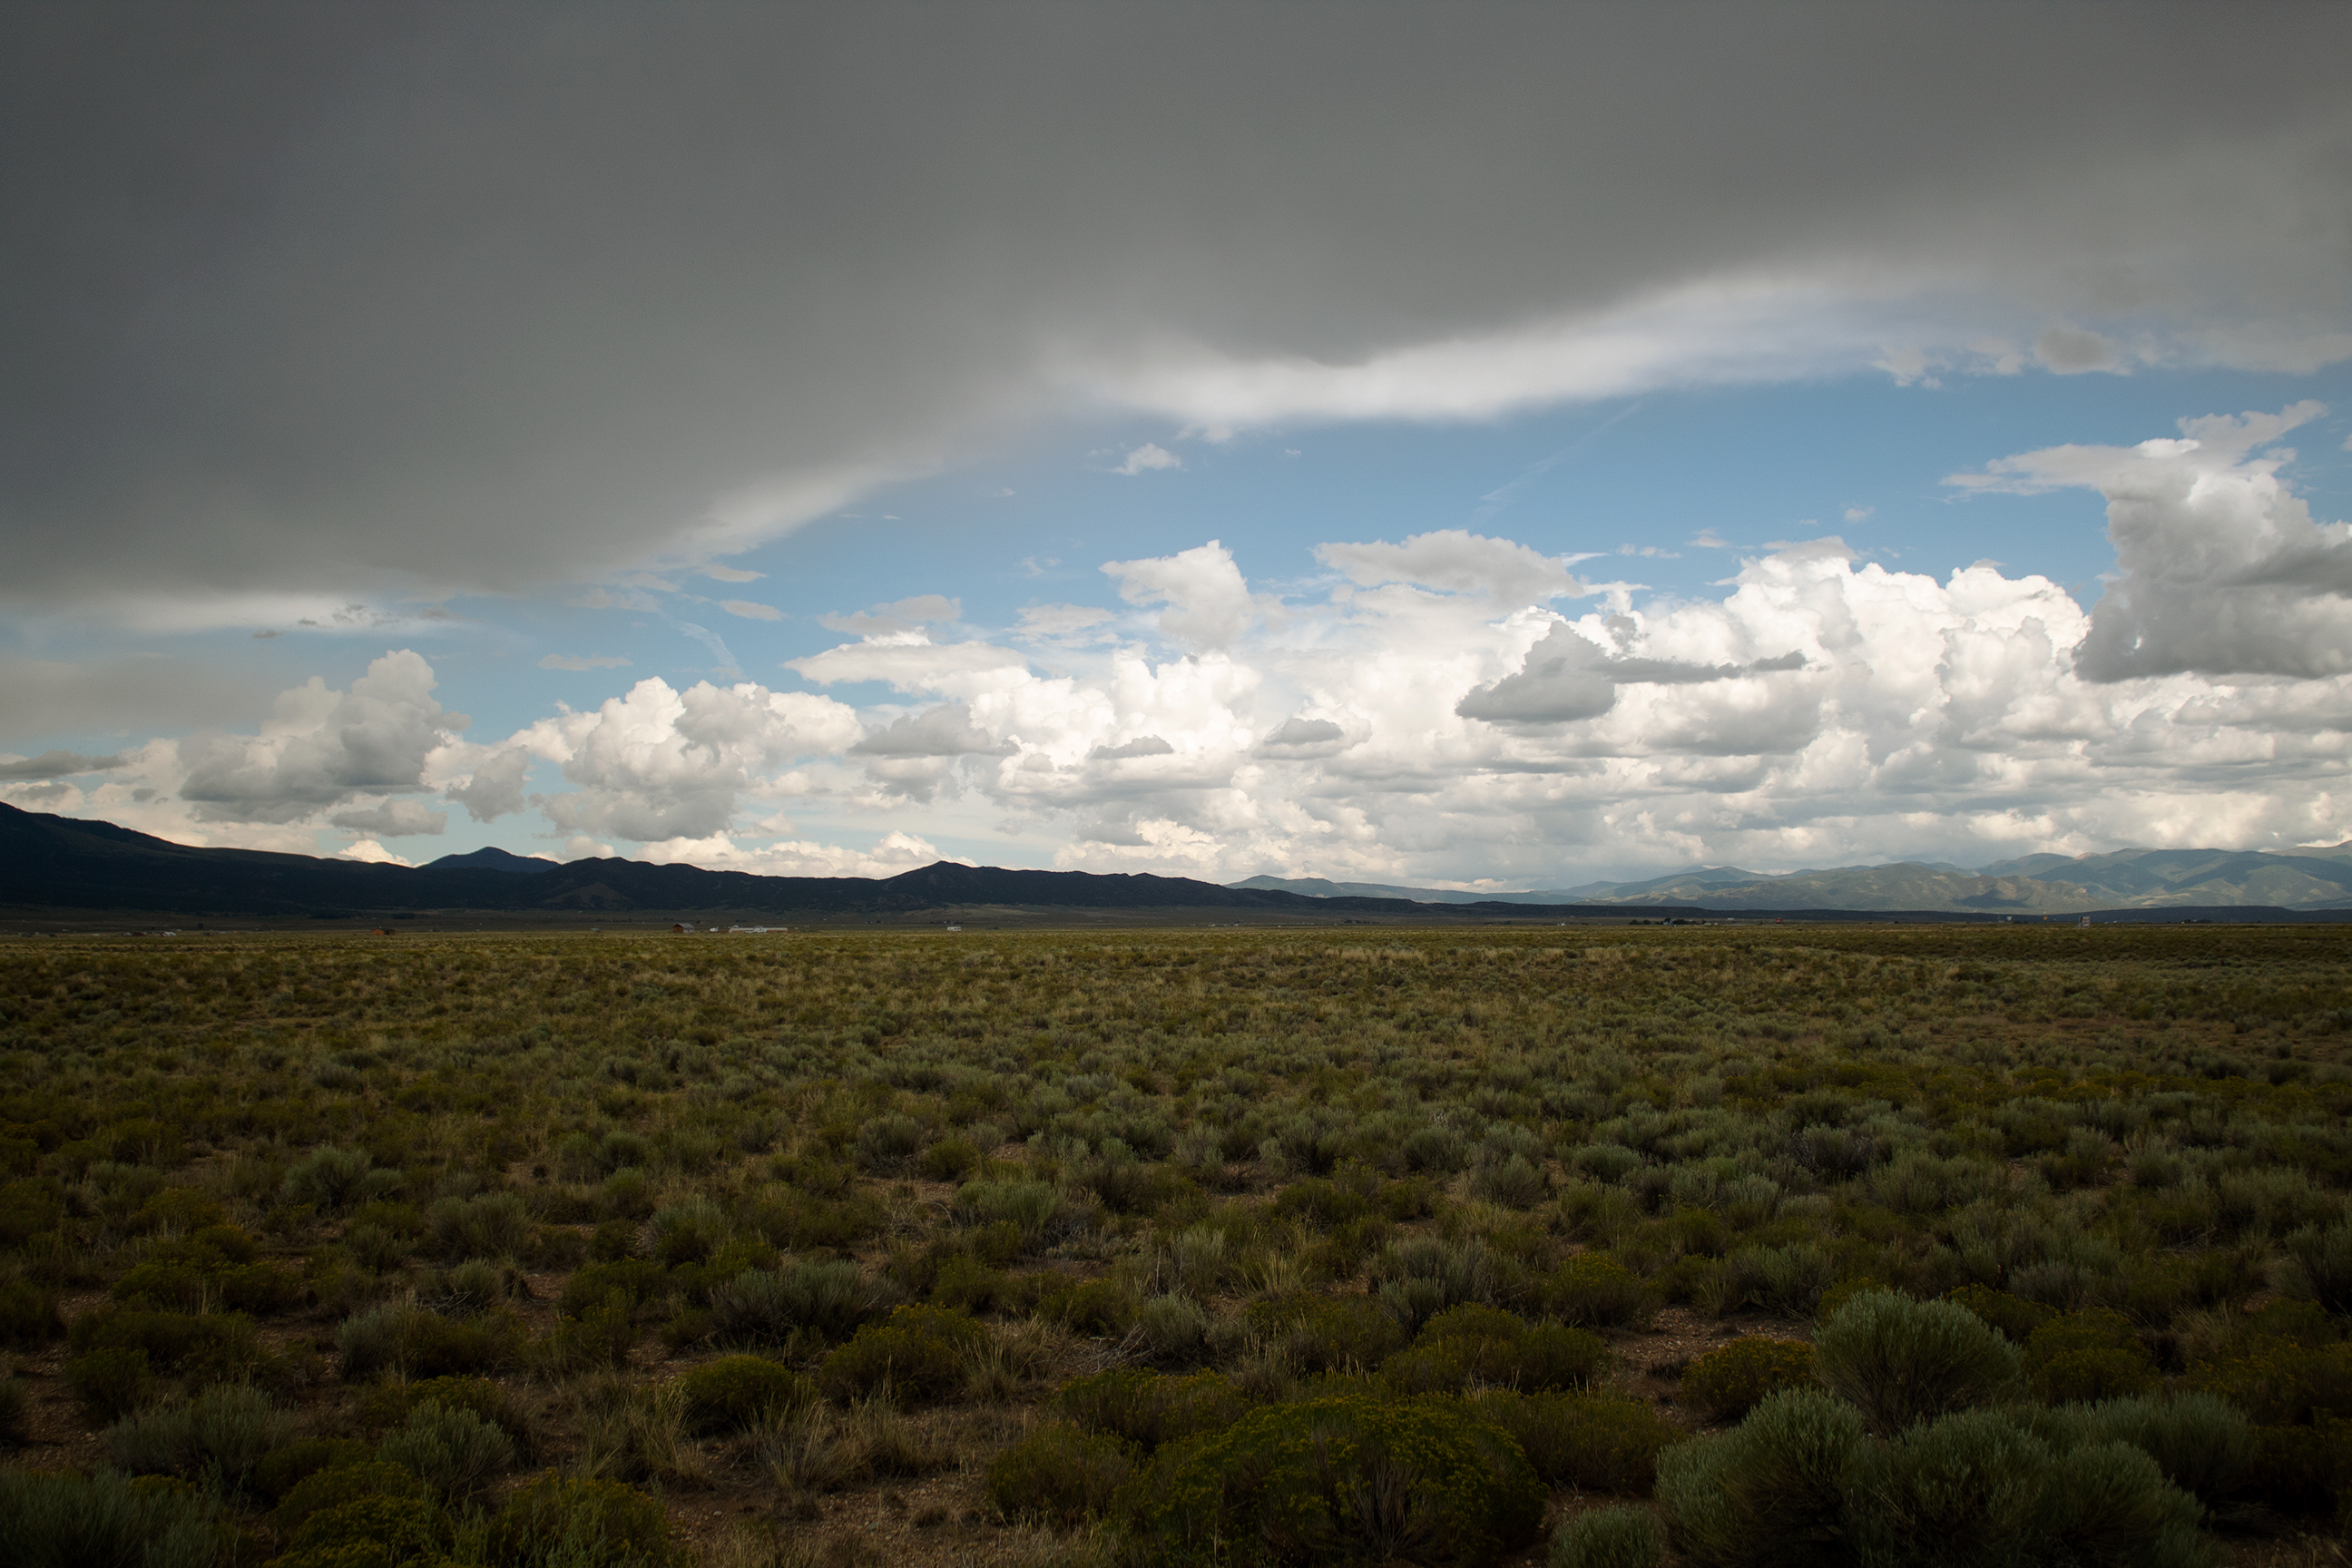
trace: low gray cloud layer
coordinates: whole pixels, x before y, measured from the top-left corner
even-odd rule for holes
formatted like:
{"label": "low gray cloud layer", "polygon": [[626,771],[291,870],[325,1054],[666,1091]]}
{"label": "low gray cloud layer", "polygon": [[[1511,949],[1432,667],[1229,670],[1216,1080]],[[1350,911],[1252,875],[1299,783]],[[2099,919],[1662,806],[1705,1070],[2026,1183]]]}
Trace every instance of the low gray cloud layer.
{"label": "low gray cloud layer", "polygon": [[722,554],[1074,400],[1122,401],[1202,424],[1359,413],[1454,414],[1663,381],[1800,374],[1871,358],[1920,374],[1991,332],[2059,371],[2119,363],[2114,321],[2140,322],[2132,353],[2292,368],[2347,353],[2346,7],[2010,7],[919,6],[512,7],[357,5],[17,5],[0,13],[0,527],[13,545],[0,595],[20,605],[221,599],[588,581],[647,557]]}

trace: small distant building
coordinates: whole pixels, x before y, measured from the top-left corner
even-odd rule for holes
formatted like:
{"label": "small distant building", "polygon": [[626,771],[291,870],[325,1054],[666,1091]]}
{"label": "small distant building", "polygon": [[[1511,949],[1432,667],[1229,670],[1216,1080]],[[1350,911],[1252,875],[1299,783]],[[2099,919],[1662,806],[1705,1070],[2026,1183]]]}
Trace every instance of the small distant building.
{"label": "small distant building", "polygon": [[672,931],[678,934],[690,934],[695,929],[690,923],[679,922],[673,925]]}

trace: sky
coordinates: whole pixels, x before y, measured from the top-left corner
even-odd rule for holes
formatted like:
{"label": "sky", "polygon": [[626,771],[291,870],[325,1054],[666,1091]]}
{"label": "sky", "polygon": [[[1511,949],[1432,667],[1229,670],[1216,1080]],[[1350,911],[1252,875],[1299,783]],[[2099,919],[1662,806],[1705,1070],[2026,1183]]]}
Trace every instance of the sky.
{"label": "sky", "polygon": [[197,843],[419,863],[487,845],[561,859],[608,855],[798,876],[886,876],[932,862],[1528,889],[1724,863],[1759,870],[2184,846],[2285,849],[2352,837],[2352,14],[2341,5],[413,5],[133,6],[28,0],[0,14],[0,801]]}

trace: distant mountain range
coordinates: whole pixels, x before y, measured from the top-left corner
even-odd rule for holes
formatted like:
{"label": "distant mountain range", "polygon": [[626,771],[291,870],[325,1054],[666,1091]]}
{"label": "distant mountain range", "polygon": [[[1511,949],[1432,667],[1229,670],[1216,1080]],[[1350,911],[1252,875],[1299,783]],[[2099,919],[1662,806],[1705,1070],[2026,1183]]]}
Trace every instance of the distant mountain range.
{"label": "distant mountain range", "polygon": [[1476,893],[1260,876],[1232,886],[1316,897],[1370,896],[1425,901],[1623,906],[1669,905],[1722,911],[1750,910],[1902,911],[1993,914],[2076,914],[2097,910],[2274,907],[2307,910],[2352,910],[2352,843],[2289,852],[2132,849],[2077,858],[2042,853],[1971,870],[1950,864],[1911,862],[1770,875],[1729,867],[1696,868],[1640,881],[1590,883],[1560,889]]}
{"label": "distant mountain range", "polygon": [[2076,860],[2043,855],[1974,872],[1954,867],[1906,864],[1766,877],[1731,868],[1700,868],[1645,881],[1500,895],[1262,877],[1229,888],[1182,878],[980,868],[943,861],[888,879],[771,877],[604,858],[556,863],[489,847],[410,868],[289,854],[182,846],[106,823],[0,807],[0,908],[21,919],[32,911],[385,920],[472,913],[555,919],[692,915],[698,921],[772,914],[808,920],[900,917],[935,910],[1157,910],[1399,919],[1685,919],[1735,911],[1759,917],[1959,919],[2115,910],[2114,918],[2352,919],[2352,845],[2294,855],[2216,851],[2132,851]]}

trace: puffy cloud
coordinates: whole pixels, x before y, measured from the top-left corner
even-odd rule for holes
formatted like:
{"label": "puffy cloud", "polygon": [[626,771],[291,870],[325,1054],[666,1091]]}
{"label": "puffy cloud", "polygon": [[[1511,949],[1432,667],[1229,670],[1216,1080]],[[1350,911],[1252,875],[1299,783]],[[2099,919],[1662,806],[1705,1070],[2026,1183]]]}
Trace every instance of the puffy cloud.
{"label": "puffy cloud", "polygon": [[1254,612],[1253,599],[1230,552],[1214,541],[1173,556],[1104,563],[1102,570],[1117,581],[1121,596],[1132,605],[1170,606],[1158,621],[1161,631],[1177,642],[1195,653],[1223,647],[1239,635]]}
{"label": "puffy cloud", "polygon": [[2029,493],[2072,487],[2094,489],[2107,498],[2108,534],[2116,550],[2117,573],[2092,613],[2090,629],[2077,651],[2078,668],[2090,679],[2105,682],[2183,672],[2311,677],[2352,671],[2352,524],[2318,522],[2278,475],[2294,453],[2277,445],[2287,433],[2326,412],[2318,402],[2302,402],[2279,412],[2182,420],[2179,438],[2158,438],[2129,447],[2063,446],[1999,459],[1979,473],[1956,475],[1946,482],[1974,490]]}
{"label": "puffy cloud", "polygon": [[1154,443],[1147,442],[1129,452],[1123,462],[1111,471],[1123,476],[1133,477],[1148,472],[1179,468],[1183,466],[1181,458]]}
{"label": "puffy cloud", "polygon": [[1115,746],[1098,745],[1088,752],[1088,760],[1110,762],[1175,754],[1176,748],[1164,738],[1156,734],[1146,734]]}
{"label": "puffy cloud", "polygon": [[1330,543],[1317,547],[1317,558],[1360,585],[1404,583],[1453,591],[1484,593],[1504,609],[1590,592],[1569,571],[1566,563],[1514,542],[1480,536],[1454,528],[1409,537],[1402,543]]}
{"label": "puffy cloud", "polygon": [[0,761],[0,783],[58,779],[118,769],[124,765],[125,759],[120,755],[87,756],[52,749],[34,757]]}
{"label": "puffy cloud", "polygon": [[376,837],[436,836],[444,832],[447,823],[447,813],[433,811],[420,802],[407,799],[392,799],[365,809],[356,809],[335,812],[328,819],[331,826]]}
{"label": "puffy cloud", "polygon": [[[1703,665],[1662,658],[1612,656],[1564,624],[1553,626],[1528,654],[1521,669],[1496,682],[1475,689],[1454,709],[1459,716],[1501,724],[1549,725],[1599,717],[1613,708],[1621,684],[1688,685],[1802,669],[1806,661],[1802,653],[1793,652],[1741,665]],[[1772,750],[1777,746],[1759,745],[1748,750]]]}
{"label": "puffy cloud", "polygon": [[818,616],[819,624],[827,629],[871,637],[911,631],[926,624],[958,620],[962,613],[960,600],[931,594],[912,596],[889,604],[878,605],[858,614],[830,614]]}
{"label": "puffy cloud", "polygon": [[390,851],[373,838],[362,838],[352,843],[341,852],[341,858],[373,864],[408,866],[413,863],[406,858]]}
{"label": "puffy cloud", "polygon": [[467,722],[463,715],[445,712],[431,695],[437,683],[428,662],[415,651],[400,650],[377,658],[346,693],[330,689],[319,677],[277,699],[271,721],[254,738],[200,732],[177,742],[178,760],[185,773],[177,794],[194,806],[199,821],[290,823],[366,793],[423,789],[427,758]]}
{"label": "puffy cloud", "polygon": [[1343,728],[1333,721],[1293,715],[1269,732],[1256,748],[1264,755],[1297,759],[1328,755],[1344,747],[1347,736]]}
{"label": "puffy cloud", "polygon": [[525,782],[532,753],[525,746],[509,746],[489,754],[475,767],[469,777],[449,784],[445,791],[447,799],[465,807],[476,823],[487,823],[526,807]]}
{"label": "puffy cloud", "polygon": [[869,733],[850,749],[852,754],[882,757],[939,758],[969,755],[1005,755],[1013,748],[973,727],[970,708],[959,702],[934,707],[919,714],[903,716]]}
{"label": "puffy cloud", "polygon": [[561,766],[564,778],[578,788],[537,799],[549,819],[566,833],[609,835],[647,842],[705,837],[729,830],[740,798],[768,786],[767,772],[802,757],[845,752],[861,737],[855,711],[830,699],[808,693],[779,692],[748,682],[722,688],[703,681],[680,693],[659,678],[649,678],[596,709],[542,721],[515,736],[513,743]]}

